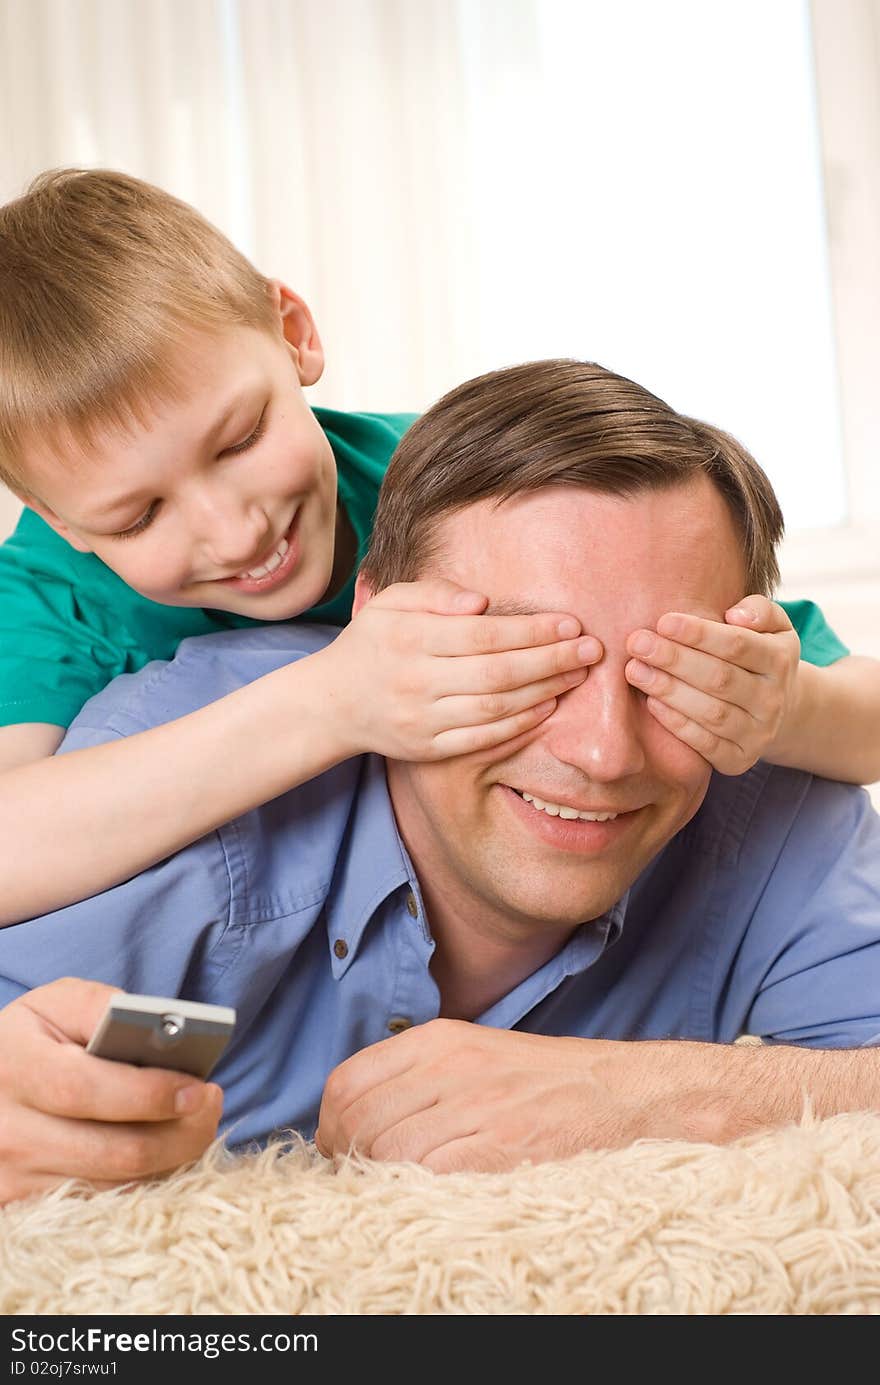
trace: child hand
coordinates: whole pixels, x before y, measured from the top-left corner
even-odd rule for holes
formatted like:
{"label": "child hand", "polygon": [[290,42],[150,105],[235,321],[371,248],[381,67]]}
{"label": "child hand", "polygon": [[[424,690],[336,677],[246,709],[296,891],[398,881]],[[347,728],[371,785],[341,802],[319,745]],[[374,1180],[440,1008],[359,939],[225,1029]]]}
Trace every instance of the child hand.
{"label": "child hand", "polygon": [[558,696],[586,679],[588,665],[601,657],[602,645],[592,637],[582,636],[580,621],[564,613],[539,613],[524,615],[484,615],[489,599],[444,579],[391,585],[366,603],[328,649],[334,669],[330,694],[340,727],[354,754],[370,751],[403,760],[435,760],[494,747],[535,727],[554,710]]}
{"label": "child hand", "polygon": [[656,630],[634,630],[627,642],[627,651],[634,656],[625,667],[626,680],[647,695],[647,708],[666,729],[700,753],[715,769],[730,776],[748,770],[773,743],[793,702],[801,642],[783,608],[760,595],[750,595],[725,613],[725,624],[688,614],[666,613],[658,620]]}

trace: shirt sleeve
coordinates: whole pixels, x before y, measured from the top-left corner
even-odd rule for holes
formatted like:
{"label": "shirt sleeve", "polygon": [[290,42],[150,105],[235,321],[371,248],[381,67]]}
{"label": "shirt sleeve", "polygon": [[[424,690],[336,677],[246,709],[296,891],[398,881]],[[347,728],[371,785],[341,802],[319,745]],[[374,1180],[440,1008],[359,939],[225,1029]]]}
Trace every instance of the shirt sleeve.
{"label": "shirt sleeve", "polygon": [[880,1044],[880,821],[865,790],[814,777],[797,813],[743,940],[736,972],[752,980],[756,996],[745,1029],[767,1041],[833,1048]]}
{"label": "shirt sleeve", "polygon": [[[198,987],[198,999],[230,1003],[224,991],[231,944],[233,953],[241,946],[242,929],[251,919],[244,905],[233,918],[235,868],[227,852],[234,837],[229,826],[212,833],[128,881],[74,905],[0,930],[0,1006],[26,990],[67,975],[102,981],[132,991],[193,998],[189,986]],[[155,661],[137,673],[123,675],[95,696],[77,717],[57,753],[61,754],[113,741],[185,715],[275,669],[321,649],[339,632],[334,629],[277,622],[257,628],[184,640],[172,662]],[[318,784],[326,799],[334,798],[335,769],[302,787],[307,798],[309,785]],[[324,852],[327,834],[315,828]]]}
{"label": "shirt sleeve", "polygon": [[[210,973],[210,957],[229,924],[231,889],[225,854],[218,833],[214,833],[121,885],[79,903],[0,930],[0,1007],[27,990],[67,975],[102,981],[132,992],[187,997],[187,979],[197,958],[202,977]],[[83,731],[68,737],[65,748],[74,749],[108,740],[107,733]]]}
{"label": "shirt sleeve", "polygon": [[67,727],[87,701],[123,669],[125,655],[110,638],[85,620],[74,586],[62,573],[25,565],[15,545],[0,545],[0,725],[45,722]]}
{"label": "shirt sleeve", "polygon": [[846,656],[851,652],[827,623],[821,609],[810,599],[779,603],[787,613],[801,640],[801,658],[817,666],[827,666]]}

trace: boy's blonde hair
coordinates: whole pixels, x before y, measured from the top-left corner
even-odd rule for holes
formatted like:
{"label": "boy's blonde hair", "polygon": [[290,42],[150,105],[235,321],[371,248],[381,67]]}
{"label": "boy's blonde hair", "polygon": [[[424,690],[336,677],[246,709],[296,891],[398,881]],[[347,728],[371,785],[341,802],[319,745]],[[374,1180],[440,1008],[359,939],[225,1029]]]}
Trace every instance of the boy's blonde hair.
{"label": "boy's blonde hair", "polygon": [[22,450],[29,440],[56,447],[66,439],[88,447],[99,427],[131,425],[146,403],[180,396],[181,381],[175,359],[181,344],[193,335],[243,325],[270,331],[276,321],[267,279],[213,226],[190,206],[149,183],[113,170],[61,169],[40,174],[23,197],[0,207],[0,480],[27,497],[29,491]]}

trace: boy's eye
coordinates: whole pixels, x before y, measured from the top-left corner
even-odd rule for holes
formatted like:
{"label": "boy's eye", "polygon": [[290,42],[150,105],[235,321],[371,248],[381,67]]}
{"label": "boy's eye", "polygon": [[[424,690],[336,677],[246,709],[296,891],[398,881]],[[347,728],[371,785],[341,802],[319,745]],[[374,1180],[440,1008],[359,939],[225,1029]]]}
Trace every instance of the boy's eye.
{"label": "boy's eye", "polygon": [[260,439],[265,431],[266,407],[264,407],[252,432],[242,441],[232,446],[226,447],[221,455],[235,455],[246,451],[253,447]]}
{"label": "boy's eye", "polygon": [[159,500],[152,502],[145,514],[133,525],[123,531],[119,531],[111,537],[122,539],[128,538],[144,531],[152,523],[159,506]]}

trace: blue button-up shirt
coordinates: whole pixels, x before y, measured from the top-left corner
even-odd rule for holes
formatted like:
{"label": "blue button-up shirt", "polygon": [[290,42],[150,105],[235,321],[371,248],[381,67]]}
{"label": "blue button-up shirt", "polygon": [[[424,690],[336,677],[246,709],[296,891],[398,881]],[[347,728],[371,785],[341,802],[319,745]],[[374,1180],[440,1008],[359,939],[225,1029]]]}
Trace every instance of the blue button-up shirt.
{"label": "blue button-up shirt", "polygon": [[[225,1089],[224,1123],[234,1144],[289,1127],[313,1135],[325,1079],[336,1064],[409,1021],[416,1025],[438,1016],[440,998],[428,968],[434,947],[415,872],[397,832],[380,758],[352,759],[220,829],[127,883],[67,909],[0,931],[0,1003],[64,974],[92,978],[130,990],[235,1006],[239,1016],[233,1041],[213,1075]],[[830,1047],[880,1043],[880,822],[863,790],[761,763],[739,778],[713,775],[703,805],[605,916],[581,925],[560,952],[477,1019],[482,1024],[546,1034],[627,1039],[674,1037],[727,1042],[748,1031],[774,1041]],[[125,736],[184,714],[326,644],[336,631],[313,626],[271,625],[184,641],[174,659],[119,678],[86,706],[62,745],[63,752]]]}

